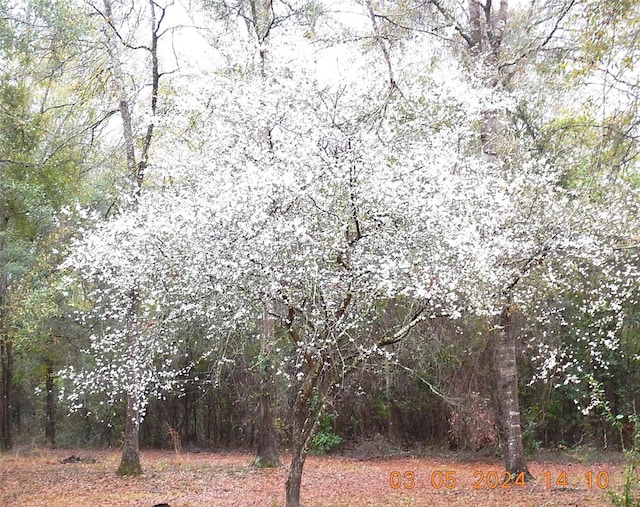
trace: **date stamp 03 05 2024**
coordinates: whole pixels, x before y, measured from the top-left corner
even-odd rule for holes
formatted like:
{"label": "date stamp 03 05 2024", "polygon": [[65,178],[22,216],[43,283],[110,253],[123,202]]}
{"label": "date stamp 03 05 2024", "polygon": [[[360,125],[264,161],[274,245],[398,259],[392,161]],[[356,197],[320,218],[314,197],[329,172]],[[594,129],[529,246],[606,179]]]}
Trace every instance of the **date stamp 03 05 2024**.
{"label": "date stamp 03 05 2024", "polygon": [[[479,490],[486,489],[501,489],[524,488],[526,484],[524,472],[514,476],[507,471],[499,472],[491,471],[487,472],[475,471],[472,476],[474,480],[473,489]],[[428,472],[423,478],[427,486],[437,490],[444,488],[450,490],[458,488],[458,476],[455,470],[433,470],[429,479]],[[414,471],[399,471],[395,470],[390,473],[389,484],[392,489],[412,489],[418,486],[418,477]],[[596,488],[605,489],[609,486],[609,474],[605,471],[594,472],[590,471],[584,474],[584,481],[588,489]],[[568,477],[565,471],[555,475],[548,471],[542,474],[547,489],[556,488],[566,488],[568,484]]]}

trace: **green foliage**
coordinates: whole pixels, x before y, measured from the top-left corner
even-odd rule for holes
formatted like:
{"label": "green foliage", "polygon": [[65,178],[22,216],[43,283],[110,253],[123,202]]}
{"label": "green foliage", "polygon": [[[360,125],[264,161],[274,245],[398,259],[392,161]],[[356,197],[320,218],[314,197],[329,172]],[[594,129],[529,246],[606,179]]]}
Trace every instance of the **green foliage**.
{"label": "green foliage", "polygon": [[543,443],[538,438],[537,431],[537,425],[540,419],[540,407],[536,405],[528,409],[523,418],[524,426],[522,432],[523,445],[526,453],[530,455],[539,451]]}
{"label": "green foliage", "polygon": [[610,52],[615,51],[621,58],[625,66],[633,66],[634,61],[632,48],[635,44],[634,39],[640,18],[636,2],[629,0],[595,0],[588,3],[584,10],[584,21],[586,26],[582,36],[583,50],[587,64],[592,68],[612,57]]}
{"label": "green foliage", "polygon": [[319,425],[319,429],[312,439],[310,451],[311,453],[316,455],[325,454],[336,448],[342,442],[342,438],[334,432],[336,416],[335,414],[326,414],[322,416]]}
{"label": "green foliage", "polygon": [[610,490],[608,491],[612,505],[615,507],[636,507],[640,506],[640,494],[638,491],[638,483],[640,479],[637,472],[638,465],[640,461],[636,450],[626,454],[626,463],[624,467],[622,490],[618,491]]}
{"label": "green foliage", "polygon": [[[640,450],[638,447],[638,439],[640,435],[640,429],[638,425],[638,417],[635,413],[629,416],[629,420],[633,428],[633,441],[631,449],[625,451],[625,464],[623,474],[623,481],[621,491],[616,491],[611,489],[608,491],[612,505],[616,507],[636,507],[640,506],[640,492],[638,491],[640,479],[637,469],[640,462]],[[622,416],[618,415],[614,417],[621,426]]]}

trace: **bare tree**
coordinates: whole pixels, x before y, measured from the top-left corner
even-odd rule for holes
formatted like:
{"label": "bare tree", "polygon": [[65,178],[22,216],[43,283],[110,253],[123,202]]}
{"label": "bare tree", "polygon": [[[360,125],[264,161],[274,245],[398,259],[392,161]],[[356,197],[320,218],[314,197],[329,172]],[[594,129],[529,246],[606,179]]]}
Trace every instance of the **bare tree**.
{"label": "bare tree", "polygon": [[[139,152],[136,151],[137,140],[134,134],[131,100],[125,83],[125,75],[122,65],[121,48],[126,47],[127,43],[115,25],[113,8],[111,0],[104,0],[104,11],[95,10],[101,14],[107,25],[108,44],[112,69],[113,85],[118,96],[119,108],[122,124],[127,170],[134,183],[133,194],[133,206],[137,207],[142,191],[154,130],[153,121],[148,122]],[[121,462],[117,473],[121,475],[138,475],[142,473],[139,455],[139,429],[144,401],[133,393],[138,392],[134,389],[127,393],[124,438]],[[151,89],[149,109],[152,119],[157,112],[158,96],[160,77],[158,54],[158,43],[162,33],[161,28],[167,8],[162,7],[153,0],[149,0],[150,45],[142,46],[131,49],[141,49],[148,52],[150,60],[151,82]],[[135,350],[140,335],[140,297],[135,287],[131,290],[126,332],[129,350]],[[128,373],[130,385],[136,385],[138,381],[135,365],[131,365]]]}

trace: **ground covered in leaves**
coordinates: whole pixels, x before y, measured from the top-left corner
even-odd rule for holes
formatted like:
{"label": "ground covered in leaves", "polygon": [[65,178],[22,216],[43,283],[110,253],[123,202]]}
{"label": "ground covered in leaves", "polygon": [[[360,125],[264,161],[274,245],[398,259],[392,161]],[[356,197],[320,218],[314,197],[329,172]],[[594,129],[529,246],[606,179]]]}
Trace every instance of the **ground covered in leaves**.
{"label": "ground covered in leaves", "polygon": [[[608,489],[621,490],[623,462],[613,456],[596,455],[591,457],[575,453],[571,456],[542,455],[530,463],[530,470],[537,480],[523,485],[503,483],[500,459],[443,454],[423,457],[393,457],[362,460],[355,457],[333,456],[309,457],[305,466],[302,488],[302,504],[307,507],[495,506],[611,506]],[[140,478],[122,478],[115,475],[119,460],[118,451],[60,450],[44,450],[30,449],[0,455],[0,506],[81,506],[150,506],[167,502],[171,507],[198,506],[274,507],[283,505],[287,467],[268,470],[252,468],[252,455],[235,453],[174,453],[167,451],[142,451],[142,462],[145,472]],[[284,455],[285,465],[290,457]]]}

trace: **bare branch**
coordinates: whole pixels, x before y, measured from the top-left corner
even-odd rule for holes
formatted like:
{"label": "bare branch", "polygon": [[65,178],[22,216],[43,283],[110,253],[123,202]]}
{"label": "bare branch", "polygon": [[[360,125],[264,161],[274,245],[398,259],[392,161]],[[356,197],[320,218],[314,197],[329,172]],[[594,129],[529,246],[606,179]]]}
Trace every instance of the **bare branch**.
{"label": "bare branch", "polygon": [[398,88],[394,77],[394,73],[390,55],[387,47],[381,35],[377,20],[370,0],[366,0],[366,4],[367,8],[374,31],[375,38],[382,51],[388,69],[390,85],[391,89]]}
{"label": "bare branch", "polygon": [[426,316],[424,315],[425,307],[421,307],[423,308],[418,309],[410,321],[391,336],[384,337],[377,342],[377,347],[382,347],[390,345],[397,343],[403,339],[415,326],[426,319]]}

